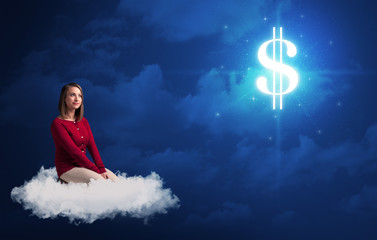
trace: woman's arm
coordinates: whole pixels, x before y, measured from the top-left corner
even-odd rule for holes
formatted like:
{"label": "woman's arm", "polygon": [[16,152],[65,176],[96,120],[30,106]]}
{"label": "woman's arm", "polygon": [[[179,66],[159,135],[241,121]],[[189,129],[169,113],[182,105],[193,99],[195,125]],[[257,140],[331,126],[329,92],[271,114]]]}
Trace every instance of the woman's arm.
{"label": "woman's arm", "polygon": [[52,137],[53,135],[54,140],[68,152],[72,158],[73,163],[79,167],[83,167],[89,169],[98,173],[101,173],[96,165],[91,162],[81,150],[75,144],[68,133],[68,132],[65,127],[61,124],[57,122],[54,122],[51,127]]}
{"label": "woman's arm", "polygon": [[83,118],[83,122],[87,129],[88,130],[89,140],[87,147],[95,163],[99,170],[99,173],[105,173],[106,171],[105,167],[101,158],[98,150],[96,146],[92,132],[88,122],[86,118]]}

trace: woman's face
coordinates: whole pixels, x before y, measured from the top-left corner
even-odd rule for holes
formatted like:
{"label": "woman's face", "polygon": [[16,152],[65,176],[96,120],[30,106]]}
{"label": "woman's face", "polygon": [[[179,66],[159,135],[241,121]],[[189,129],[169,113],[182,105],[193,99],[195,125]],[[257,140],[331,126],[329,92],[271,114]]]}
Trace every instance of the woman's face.
{"label": "woman's face", "polygon": [[81,106],[82,102],[82,95],[80,89],[76,87],[70,87],[67,92],[65,100],[67,108],[67,110],[75,110],[79,108]]}

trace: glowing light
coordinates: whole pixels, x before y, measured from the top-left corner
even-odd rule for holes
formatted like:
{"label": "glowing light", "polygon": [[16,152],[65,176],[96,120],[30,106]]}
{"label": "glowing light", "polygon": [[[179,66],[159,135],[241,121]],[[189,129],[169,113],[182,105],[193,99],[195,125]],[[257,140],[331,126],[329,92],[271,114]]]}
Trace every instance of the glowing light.
{"label": "glowing light", "polygon": [[[265,42],[261,45],[258,51],[258,58],[261,64],[268,69],[273,70],[273,79],[272,81],[273,87],[271,92],[268,88],[267,79],[264,77],[259,77],[257,80],[257,86],[262,92],[273,96],[273,109],[275,109],[276,97],[277,95],[280,96],[280,109],[282,109],[282,100],[283,95],[291,92],[295,89],[298,84],[298,75],[296,71],[291,67],[283,63],[282,54],[283,47],[283,43],[285,43],[287,50],[287,54],[289,57],[293,57],[297,54],[297,50],[294,44],[286,40],[283,40],[282,33],[282,27],[280,27],[280,38],[278,39],[275,38],[275,27],[273,27],[273,39]],[[280,42],[280,61],[276,62],[275,56],[276,46],[275,42]],[[267,55],[267,48],[270,43],[273,43],[273,57],[271,60]],[[279,92],[276,92],[276,72],[280,73],[280,87]],[[288,88],[283,91],[283,74],[287,76],[289,81]]]}

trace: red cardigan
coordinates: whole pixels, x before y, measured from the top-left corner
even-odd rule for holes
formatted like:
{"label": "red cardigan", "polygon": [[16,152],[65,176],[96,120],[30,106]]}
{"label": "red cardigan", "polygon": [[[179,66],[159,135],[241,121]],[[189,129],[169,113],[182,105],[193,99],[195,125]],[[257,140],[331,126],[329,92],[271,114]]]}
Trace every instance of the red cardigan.
{"label": "red cardigan", "polygon": [[[75,167],[84,167],[100,174],[101,173],[106,172],[105,167],[100,156],[97,148],[87,119],[83,117],[81,121],[77,122],[75,121],[63,120],[59,118],[55,118],[51,126],[51,130],[56,149],[55,156],[55,164],[57,173],[59,177],[65,172]],[[89,160],[86,154],[86,147],[87,147],[95,163]]]}

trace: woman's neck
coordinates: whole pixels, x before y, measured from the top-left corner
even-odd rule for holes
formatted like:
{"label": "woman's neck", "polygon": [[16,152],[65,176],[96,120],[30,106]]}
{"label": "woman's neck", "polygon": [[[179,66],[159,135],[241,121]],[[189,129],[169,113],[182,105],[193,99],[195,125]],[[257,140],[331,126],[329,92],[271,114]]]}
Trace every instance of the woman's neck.
{"label": "woman's neck", "polygon": [[75,114],[75,110],[71,110],[73,111],[66,111],[68,112],[64,115],[62,117],[68,120],[76,120]]}

